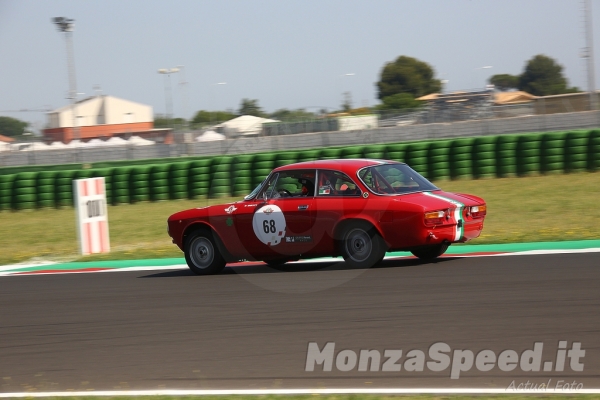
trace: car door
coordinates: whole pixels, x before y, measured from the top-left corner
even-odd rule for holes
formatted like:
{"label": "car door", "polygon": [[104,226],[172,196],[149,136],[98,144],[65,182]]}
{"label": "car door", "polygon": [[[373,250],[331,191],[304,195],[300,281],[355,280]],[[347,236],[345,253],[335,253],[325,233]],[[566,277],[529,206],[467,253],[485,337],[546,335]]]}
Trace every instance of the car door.
{"label": "car door", "polygon": [[313,251],[318,254],[330,254],[335,250],[334,229],[340,221],[346,218],[352,218],[361,215],[363,212],[367,201],[362,195],[361,189],[352,179],[342,172],[333,170],[317,170],[317,180],[316,195],[313,210],[315,221],[313,228],[313,239],[315,243]]}
{"label": "car door", "polygon": [[310,193],[302,193],[303,182],[308,183],[311,173],[314,180],[314,170],[294,170],[281,172],[272,175],[258,195],[256,200],[248,201],[235,216],[237,231],[246,250],[256,259],[267,258],[276,258],[284,256],[299,256],[310,250],[313,246],[312,234],[314,199],[314,184]]}

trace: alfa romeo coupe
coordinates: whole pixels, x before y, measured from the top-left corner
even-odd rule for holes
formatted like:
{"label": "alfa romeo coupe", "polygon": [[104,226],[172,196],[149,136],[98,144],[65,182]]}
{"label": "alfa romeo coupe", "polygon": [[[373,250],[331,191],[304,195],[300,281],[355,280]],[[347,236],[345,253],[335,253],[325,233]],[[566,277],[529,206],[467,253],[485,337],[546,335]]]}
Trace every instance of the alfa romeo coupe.
{"label": "alfa romeo coupe", "polygon": [[380,262],[387,251],[409,251],[418,258],[425,260],[433,259],[443,254],[450,244],[464,242],[478,237],[481,233],[486,212],[486,205],[483,199],[472,195],[444,192],[404,163],[384,160],[356,159],[345,159],[296,163],[274,169],[263,182],[241,201],[186,210],[171,215],[168,220],[168,232],[173,241],[184,253],[187,264],[194,273],[202,275],[220,273],[227,263],[243,260],[263,261],[274,267],[294,260],[328,256],[342,256],[345,262],[352,267],[368,268]]}

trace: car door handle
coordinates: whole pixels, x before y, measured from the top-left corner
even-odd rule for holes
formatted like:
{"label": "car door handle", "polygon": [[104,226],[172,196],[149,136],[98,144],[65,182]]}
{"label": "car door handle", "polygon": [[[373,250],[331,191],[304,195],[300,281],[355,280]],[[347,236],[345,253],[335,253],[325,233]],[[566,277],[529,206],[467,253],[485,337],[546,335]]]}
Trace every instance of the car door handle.
{"label": "car door handle", "polygon": [[298,210],[307,210],[309,206],[307,205],[299,205],[298,208]]}

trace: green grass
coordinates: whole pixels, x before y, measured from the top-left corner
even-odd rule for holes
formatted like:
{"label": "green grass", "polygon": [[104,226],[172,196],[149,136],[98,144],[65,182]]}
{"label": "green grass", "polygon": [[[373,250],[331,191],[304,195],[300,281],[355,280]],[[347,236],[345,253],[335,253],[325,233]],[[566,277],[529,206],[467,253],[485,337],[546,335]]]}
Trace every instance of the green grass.
{"label": "green grass", "polygon": [[[468,243],[478,244],[595,239],[600,238],[600,173],[576,173],[533,177],[446,181],[435,182],[438,187],[448,191],[473,194],[484,198],[489,206],[482,237]],[[223,199],[170,201],[129,205],[110,206],[108,210],[111,246],[111,254],[82,257],[78,255],[75,215],[74,209],[46,209],[30,211],[10,212],[0,212],[0,265],[34,260],[73,261],[182,257],[182,253],[171,242],[166,232],[166,219],[173,213],[184,209],[228,202],[236,199]]]}
{"label": "green grass", "polygon": [[447,191],[472,194],[482,197],[488,204],[487,214],[482,235],[470,244],[489,244],[502,243],[596,239],[600,238],[600,208],[598,204],[600,200],[600,173],[578,173],[516,178],[465,180],[436,182],[437,186]]}

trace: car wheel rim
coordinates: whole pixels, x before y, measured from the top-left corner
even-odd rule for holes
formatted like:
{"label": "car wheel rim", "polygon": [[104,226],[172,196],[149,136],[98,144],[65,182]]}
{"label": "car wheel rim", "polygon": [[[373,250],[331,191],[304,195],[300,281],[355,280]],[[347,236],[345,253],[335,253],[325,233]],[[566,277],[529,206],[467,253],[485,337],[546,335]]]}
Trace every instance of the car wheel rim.
{"label": "car wheel rim", "polygon": [[354,261],[358,262],[362,262],[368,259],[372,251],[372,241],[369,235],[364,230],[360,229],[354,229],[347,235],[346,244],[346,248],[348,256]]}
{"label": "car wheel rim", "polygon": [[199,238],[196,238],[192,243],[190,247],[190,256],[195,266],[196,266],[200,269],[204,269],[210,266],[214,258],[214,248],[212,244],[208,239],[203,237]]}

